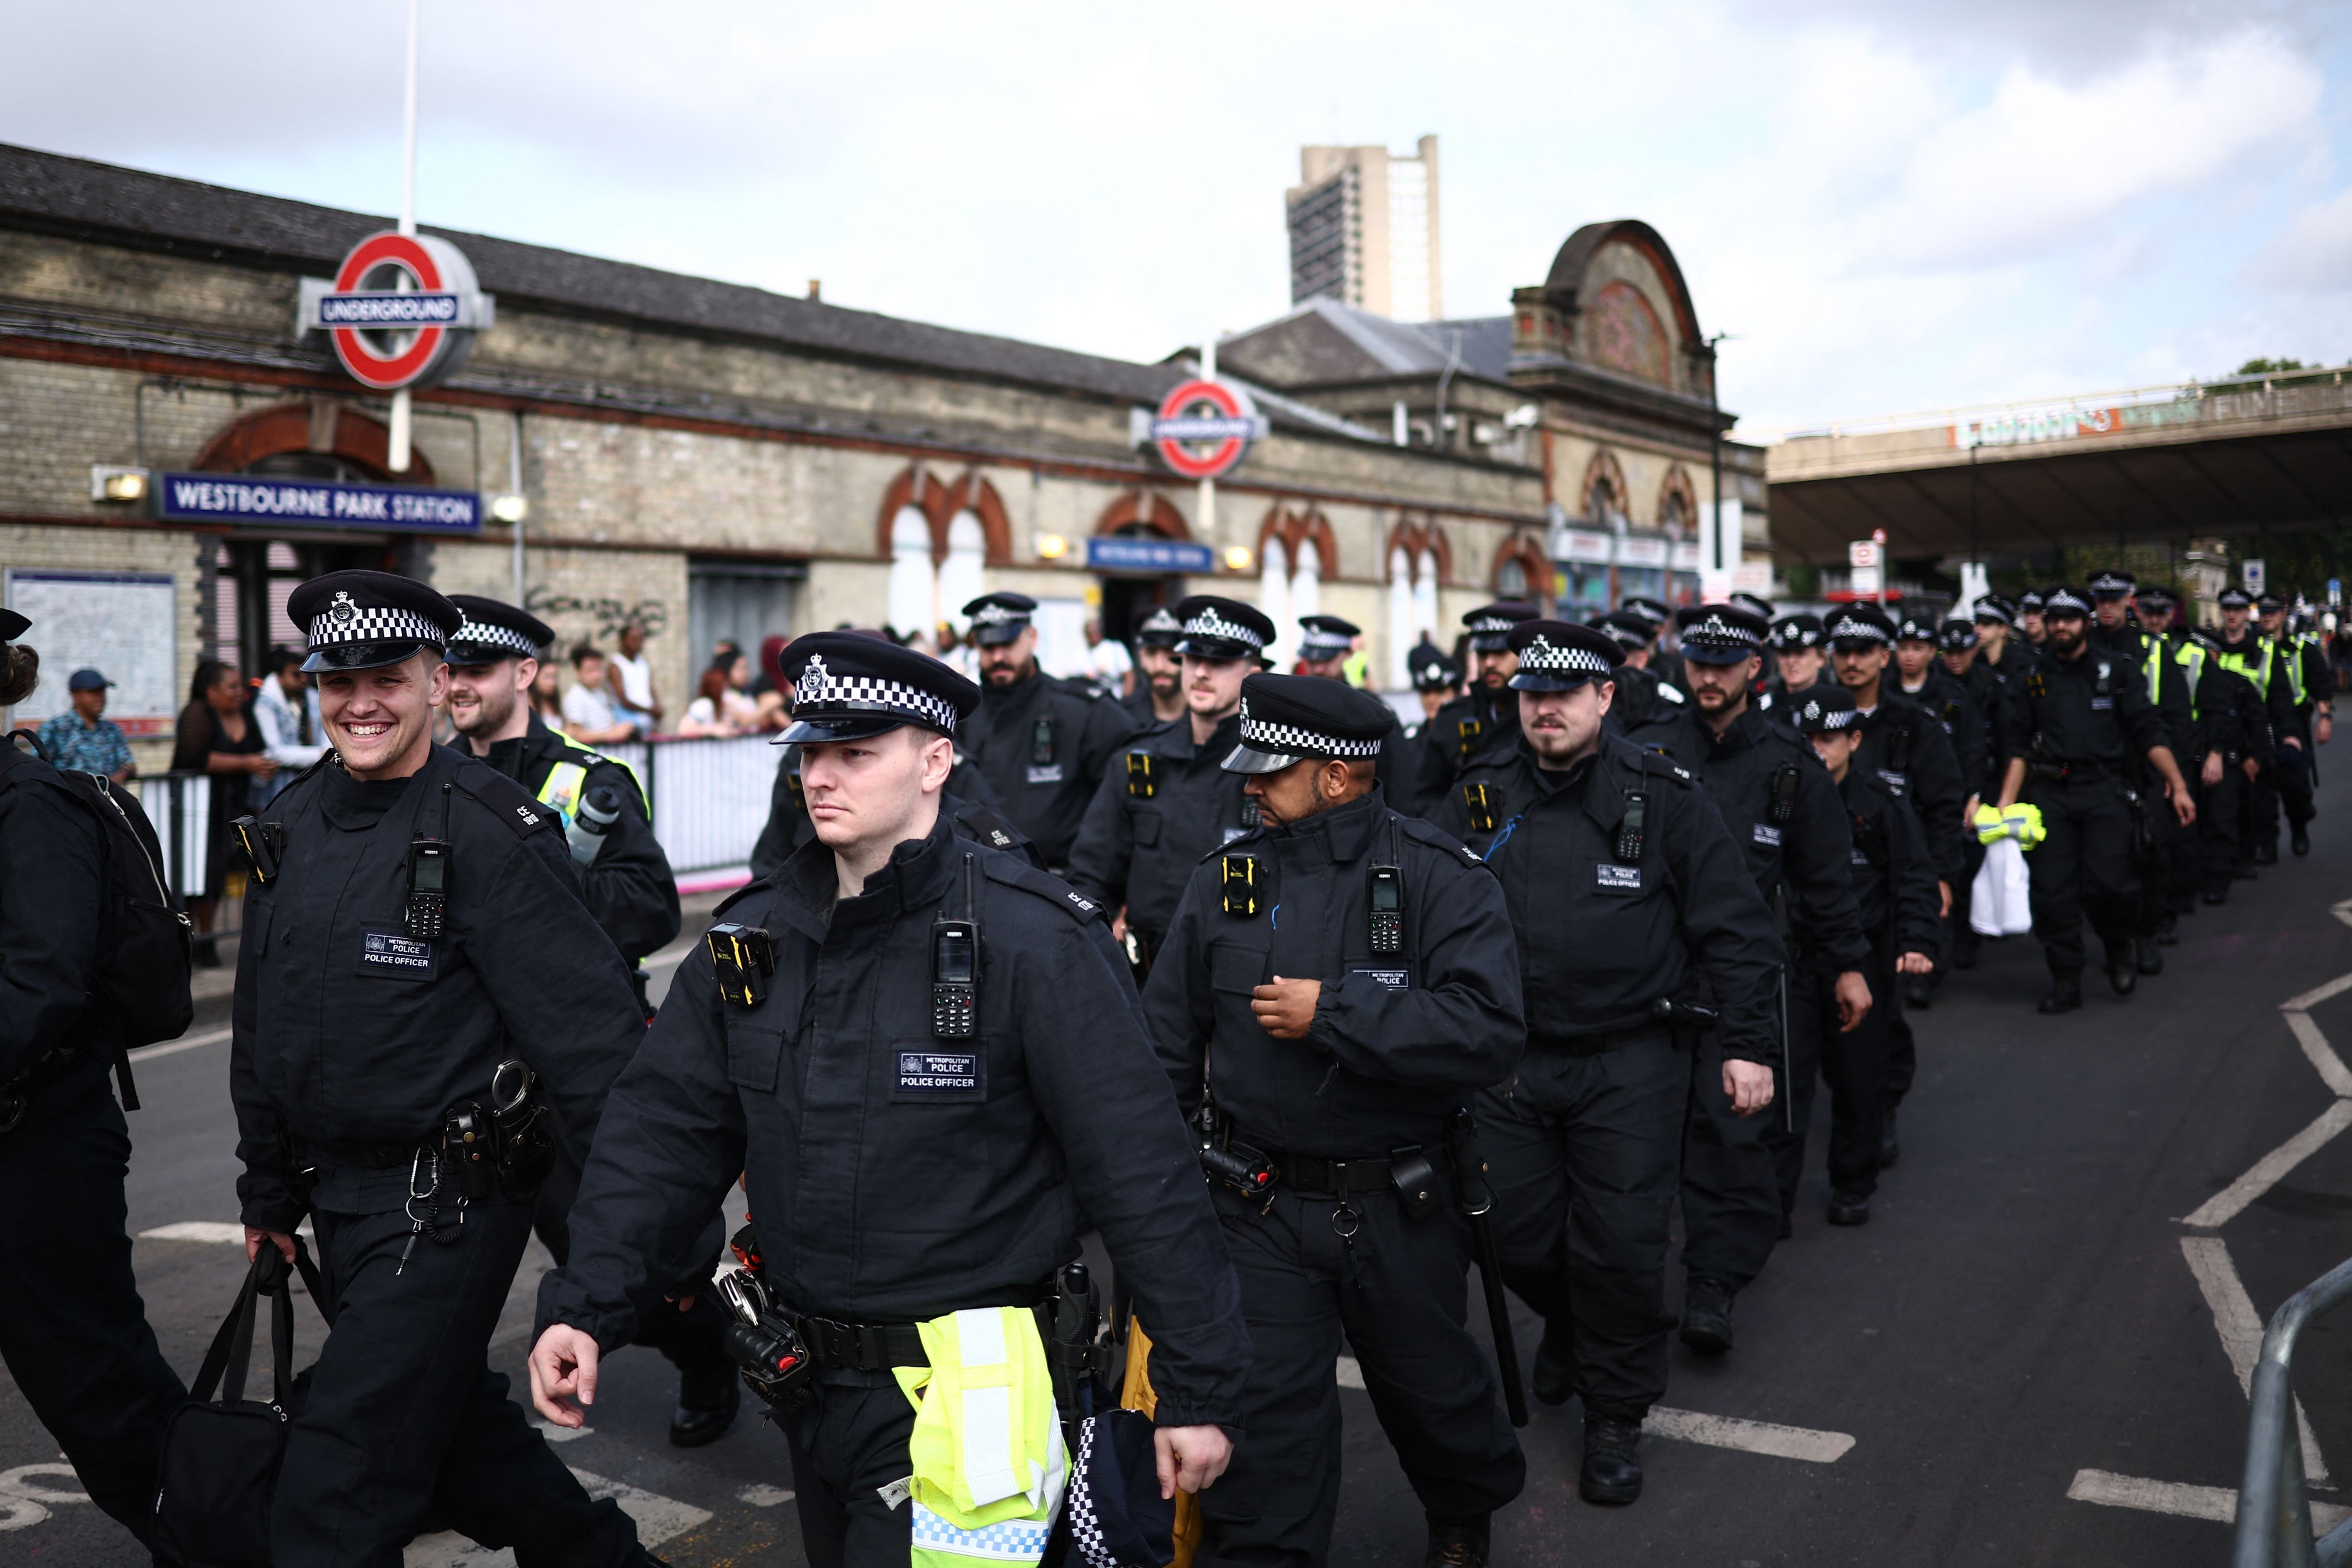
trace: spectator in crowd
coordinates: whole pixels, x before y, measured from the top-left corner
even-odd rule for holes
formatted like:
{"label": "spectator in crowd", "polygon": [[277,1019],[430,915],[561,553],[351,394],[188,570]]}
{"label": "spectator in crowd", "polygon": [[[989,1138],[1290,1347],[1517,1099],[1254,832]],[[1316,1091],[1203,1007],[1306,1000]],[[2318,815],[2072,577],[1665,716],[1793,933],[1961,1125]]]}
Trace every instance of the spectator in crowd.
{"label": "spectator in crowd", "polygon": [[592,747],[639,739],[642,727],[620,710],[610,691],[612,681],[604,653],[585,642],[573,648],[570,656],[574,671],[575,685],[563,695],[562,707],[567,736],[584,746]]}
{"label": "spectator in crowd", "polygon": [[252,787],[250,803],[257,810],[273,798],[299,772],[316,763],[327,751],[317,694],[310,677],[299,669],[304,656],[281,647],[270,651],[271,678],[264,682],[254,702],[254,716],[262,732],[266,754],[279,765],[280,773]]}
{"label": "spectator in crowd", "polygon": [[[269,780],[280,767],[267,752],[263,737],[249,704],[249,688],[234,664],[207,658],[196,665],[188,705],[178,716],[173,772],[203,772],[211,775],[209,822],[213,847],[204,894],[193,902],[191,912],[199,933],[211,932],[233,854],[226,824],[250,811],[249,786],[254,779]],[[205,967],[218,967],[220,960],[212,943],[199,943],[195,962]]]}
{"label": "spectator in crowd", "polygon": [[[758,719],[756,705],[734,687],[729,670],[715,666],[704,672],[698,695],[680,721],[677,733],[688,737],[729,737],[751,733]],[[747,663],[738,654],[734,663],[748,669]]]}
{"label": "spectator in crowd", "polygon": [[976,654],[968,635],[961,632],[950,622],[941,626],[938,655],[941,662],[976,682],[978,678]]}
{"label": "spectator in crowd", "polygon": [[758,729],[762,732],[779,732],[790,724],[790,685],[782,680],[781,659],[791,639],[779,635],[766,636],[761,644],[759,670],[751,687],[758,717]]}
{"label": "spectator in crowd", "polygon": [[1098,687],[1113,697],[1124,697],[1131,693],[1134,665],[1132,657],[1124,643],[1106,638],[1100,620],[1093,619],[1085,622],[1084,632],[1088,647],[1087,668],[1089,676]]}
{"label": "spectator in crowd", "polygon": [[557,664],[551,657],[538,661],[538,669],[529,694],[531,707],[544,725],[551,730],[563,732],[568,726],[562,708],[560,674]]}
{"label": "spectator in crowd", "polygon": [[113,684],[94,668],[78,669],[68,681],[71,709],[53,716],[40,727],[37,741],[53,767],[62,771],[82,771],[104,776],[120,784],[127,781],[136,771],[127,740],[119,726],[102,716],[108,690]]}
{"label": "spectator in crowd", "polygon": [[630,622],[621,628],[616,653],[610,657],[606,693],[618,718],[634,722],[641,734],[648,737],[656,733],[665,714],[656,693],[649,660],[644,652],[648,632],[641,622]]}

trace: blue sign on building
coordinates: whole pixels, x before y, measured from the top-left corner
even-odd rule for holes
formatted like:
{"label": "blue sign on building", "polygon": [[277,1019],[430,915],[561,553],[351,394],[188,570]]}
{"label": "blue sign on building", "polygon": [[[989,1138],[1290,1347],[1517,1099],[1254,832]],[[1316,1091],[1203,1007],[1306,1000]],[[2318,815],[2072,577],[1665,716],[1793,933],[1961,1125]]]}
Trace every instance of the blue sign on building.
{"label": "blue sign on building", "polygon": [[157,517],[177,520],[475,535],[480,531],[482,507],[478,493],[419,487],[349,485],[321,481],[197,473],[163,474],[155,494]]}
{"label": "blue sign on building", "polygon": [[327,293],[318,297],[315,327],[325,330],[339,328],[364,329],[466,325],[462,297],[453,292],[411,293],[382,292]]}
{"label": "blue sign on building", "polygon": [[1089,570],[1160,574],[1213,575],[1216,569],[1214,551],[1209,546],[1193,542],[1126,536],[1100,536],[1087,539],[1087,565]]}

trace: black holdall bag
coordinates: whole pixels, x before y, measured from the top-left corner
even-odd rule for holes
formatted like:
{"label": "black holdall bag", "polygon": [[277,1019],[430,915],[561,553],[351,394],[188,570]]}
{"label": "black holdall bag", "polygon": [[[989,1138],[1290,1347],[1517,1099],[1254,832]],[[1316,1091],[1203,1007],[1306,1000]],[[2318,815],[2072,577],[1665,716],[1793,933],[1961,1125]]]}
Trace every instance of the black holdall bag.
{"label": "black holdall bag", "polygon": [[[170,1418],[163,1438],[155,1500],[156,1528],[152,1543],[157,1562],[179,1568],[270,1568],[270,1512],[290,1420],[299,1408],[301,1388],[292,1373],[293,1323],[289,1267],[274,1245],[264,1242],[205,1357],[186,1403]],[[259,1301],[265,1294],[270,1301],[274,1397],[265,1404],[244,1398],[247,1364]],[[306,1290],[327,1315],[327,1301],[306,1244],[296,1238],[297,1260]]]}

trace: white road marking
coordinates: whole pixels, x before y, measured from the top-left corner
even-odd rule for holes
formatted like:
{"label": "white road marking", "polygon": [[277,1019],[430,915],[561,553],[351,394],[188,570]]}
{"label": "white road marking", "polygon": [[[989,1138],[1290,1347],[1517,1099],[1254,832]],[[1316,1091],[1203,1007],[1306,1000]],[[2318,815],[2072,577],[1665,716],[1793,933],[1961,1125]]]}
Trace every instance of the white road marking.
{"label": "white road marking", "polygon": [[[2087,1468],[2077,1472],[2065,1494],[2072,1500],[2227,1523],[2234,1523],[2238,1495],[2236,1490],[2151,1480]],[[2315,1530],[2323,1535],[2352,1514],[2352,1509],[2314,1500],[2309,1507]]]}
{"label": "white road marking", "polygon": [[2284,1017],[2307,1058],[2331,1091],[2339,1097],[2352,1097],[2352,1069],[2347,1066],[2306,1012],[2286,1009]]}
{"label": "white road marking", "polygon": [[1654,1406],[1643,1424],[1646,1435],[1775,1457],[1824,1464],[1836,1461],[1854,1447],[1855,1439],[1852,1435]]}
{"label": "white road marking", "polygon": [[[2182,1238],[2182,1249],[2203,1293],[2223,1346],[2243,1391],[2251,1398],[2251,1382],[2264,1334],[2264,1325],[2237,1272],[2224,1240],[2219,1237]],[[2308,1485],[2327,1486],[2329,1478],[2313,1431],[2297,1398],[2296,1405],[2305,1469]]]}
{"label": "white road marking", "polygon": [[[712,1512],[574,1469],[573,1473],[593,1499],[613,1498],[636,1524],[639,1542],[648,1550],[711,1519]],[[451,1531],[412,1541],[404,1552],[404,1568],[511,1568],[515,1562],[511,1549],[488,1550]]]}
{"label": "white road marking", "polygon": [[230,1039],[234,1030],[228,1028],[220,1028],[199,1034],[184,1036],[174,1040],[137,1048],[127,1052],[128,1059],[134,1064],[225,1041]]}
{"label": "white road marking", "polygon": [[738,1500],[753,1507],[765,1508],[776,1506],[794,1500],[796,1493],[793,1490],[764,1485],[754,1485],[745,1488],[737,1493]]}
{"label": "white road marking", "polygon": [[218,1244],[244,1242],[245,1237],[244,1226],[238,1223],[192,1220],[173,1223],[138,1232],[139,1239],[145,1239]]}
{"label": "white road marking", "polygon": [[[26,1464],[0,1472],[0,1494],[18,1496],[45,1503],[86,1503],[91,1500],[81,1488],[78,1476],[69,1462]],[[37,1477],[61,1477],[68,1485],[63,1488],[36,1484],[31,1479]]]}
{"label": "white road marking", "polygon": [[2352,925],[2352,900],[2347,900],[2331,906],[2331,913],[2341,921],[2348,925]]}
{"label": "white road marking", "polygon": [[[2352,988],[2352,973],[2347,973],[2307,992],[2280,1003],[2283,1011],[2305,1011]],[[2352,924],[2352,916],[2344,915],[2345,904],[2335,906],[2340,917],[2347,918],[2347,924]]]}
{"label": "white road marking", "polygon": [[549,1443],[567,1443],[593,1435],[595,1429],[592,1427],[566,1427],[534,1418],[530,1424]]}
{"label": "white road marking", "polygon": [[2311,1124],[2265,1156],[2242,1176],[2183,1219],[2182,1223],[2198,1228],[2215,1229],[2230,1221],[2326,1143],[2352,1124],[2352,1100],[2338,1099]]}
{"label": "white road marking", "polygon": [[1366,1387],[1360,1362],[1353,1356],[1342,1355],[1338,1358],[1337,1381],[1339,1386],[1361,1390]]}

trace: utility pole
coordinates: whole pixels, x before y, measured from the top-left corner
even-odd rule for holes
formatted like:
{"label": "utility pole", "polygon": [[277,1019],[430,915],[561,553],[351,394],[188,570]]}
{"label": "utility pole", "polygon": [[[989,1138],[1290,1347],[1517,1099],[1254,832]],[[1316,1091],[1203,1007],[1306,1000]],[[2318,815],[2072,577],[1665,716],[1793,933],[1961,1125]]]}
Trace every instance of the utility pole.
{"label": "utility pole", "polygon": [[1718,333],[1707,339],[1711,452],[1712,559],[1710,564],[1714,571],[1720,573],[1726,570],[1725,528],[1722,485],[1722,445],[1719,410],[1717,344],[1732,335]]}
{"label": "utility pole", "polygon": [[[411,238],[415,235],[415,172],[418,107],[420,0],[409,0],[404,97],[404,174],[398,233]],[[392,397],[387,465],[394,474],[405,474],[410,465],[413,434],[412,391],[404,386],[394,391]],[[404,272],[397,286],[402,292],[409,292],[410,283]]]}

